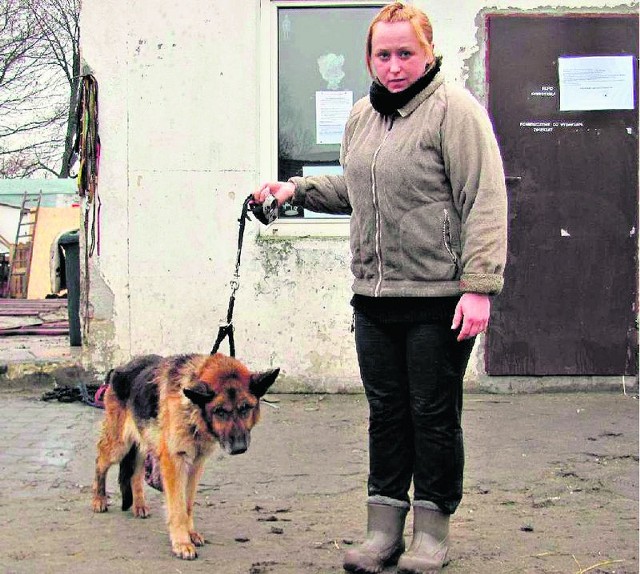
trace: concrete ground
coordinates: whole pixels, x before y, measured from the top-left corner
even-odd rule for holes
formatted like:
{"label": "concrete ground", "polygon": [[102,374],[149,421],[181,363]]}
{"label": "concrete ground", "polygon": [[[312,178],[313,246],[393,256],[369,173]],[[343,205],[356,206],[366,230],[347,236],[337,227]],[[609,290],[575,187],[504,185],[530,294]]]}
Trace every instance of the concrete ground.
{"label": "concrete ground", "polygon": [[57,369],[74,366],[80,364],[82,351],[81,347],[70,347],[68,335],[52,336],[37,336],[31,335],[23,336],[13,335],[11,336],[0,336],[0,385],[6,385],[15,379],[20,379],[25,374],[45,373]]}
{"label": "concrete ground", "polygon": [[[262,405],[262,420],[254,430],[250,450],[238,458],[216,453],[208,463],[197,494],[196,525],[208,540],[195,562],[183,562],[171,556],[160,493],[146,488],[152,516],[145,520],[134,519],[129,512],[121,512],[116,468],[109,474],[108,489],[112,504],[107,514],[94,514],[91,509],[94,450],[103,411],[79,403],[43,402],[40,397],[53,386],[50,377],[5,377],[0,381],[0,573],[106,573],[317,574],[340,573],[343,552],[364,536],[367,462],[367,405],[362,395],[272,395],[273,403]],[[451,562],[444,574],[514,574],[519,573],[625,574],[638,573],[638,397],[621,391],[605,393],[562,393],[502,395],[466,394],[465,403],[466,466],[464,500],[452,520]],[[73,365],[73,356],[56,357],[50,340],[45,364]],[[11,363],[13,374],[26,361]],[[411,515],[405,533],[410,542]]]}

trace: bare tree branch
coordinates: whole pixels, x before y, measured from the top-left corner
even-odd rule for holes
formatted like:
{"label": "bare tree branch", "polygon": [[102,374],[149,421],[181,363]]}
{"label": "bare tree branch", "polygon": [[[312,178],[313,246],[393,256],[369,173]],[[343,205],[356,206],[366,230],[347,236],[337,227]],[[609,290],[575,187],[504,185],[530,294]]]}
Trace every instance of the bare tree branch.
{"label": "bare tree branch", "polygon": [[68,159],[71,155],[75,130],[75,113],[80,75],[79,43],[80,39],[79,20],[80,0],[0,0],[0,158],[0,177],[29,177],[34,175],[68,177]]}

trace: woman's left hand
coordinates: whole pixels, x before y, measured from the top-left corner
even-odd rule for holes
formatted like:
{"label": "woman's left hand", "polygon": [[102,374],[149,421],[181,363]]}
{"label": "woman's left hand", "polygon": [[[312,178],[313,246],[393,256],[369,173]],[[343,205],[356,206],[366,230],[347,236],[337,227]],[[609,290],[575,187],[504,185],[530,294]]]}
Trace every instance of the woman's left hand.
{"label": "woman's left hand", "polygon": [[475,293],[464,293],[456,306],[452,326],[453,331],[461,326],[457,339],[459,341],[473,337],[486,330],[488,324],[491,304],[489,296],[485,294]]}

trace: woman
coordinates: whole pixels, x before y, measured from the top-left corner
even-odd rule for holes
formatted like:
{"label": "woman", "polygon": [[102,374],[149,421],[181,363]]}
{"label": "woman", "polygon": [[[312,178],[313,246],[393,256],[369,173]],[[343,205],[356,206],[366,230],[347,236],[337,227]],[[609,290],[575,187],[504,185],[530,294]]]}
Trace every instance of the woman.
{"label": "woman", "polygon": [[[345,554],[344,569],[353,572],[375,573],[398,560],[398,573],[438,573],[447,559],[450,515],[454,513],[462,497],[464,455],[461,422],[463,377],[476,335],[486,329],[490,312],[490,296],[501,292],[506,254],[506,194],[502,164],[492,127],[485,111],[465,89],[445,83],[433,45],[432,30],[428,17],[416,8],[396,2],[384,7],[369,25],[365,59],[373,81],[369,95],[356,103],[347,122],[341,150],[342,176],[293,177],[287,182],[264,183],[253,195],[260,202],[272,193],[280,204],[289,201],[315,211],[351,214],[350,240],[352,259],[356,347],[361,375],[370,410],[369,436],[368,529],[366,542]],[[409,489],[413,481],[413,540],[405,553],[403,530],[410,504]]]}

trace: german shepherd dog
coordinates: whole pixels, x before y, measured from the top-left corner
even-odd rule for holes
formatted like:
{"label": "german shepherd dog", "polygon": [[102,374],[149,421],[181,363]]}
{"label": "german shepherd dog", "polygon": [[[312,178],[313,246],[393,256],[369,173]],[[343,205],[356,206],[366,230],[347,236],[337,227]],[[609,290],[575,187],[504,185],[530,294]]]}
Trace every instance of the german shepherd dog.
{"label": "german shepherd dog", "polygon": [[205,539],[194,528],[193,513],[196,488],[203,471],[205,461],[218,443],[229,454],[242,454],[249,448],[251,429],[259,420],[259,400],[278,377],[279,369],[254,374],[236,359],[218,353],[214,355],[178,355],[164,358],[154,354],[138,357],[106,374],[108,386],[104,396],[105,416],[98,442],[93,495],[93,512],[107,512],[106,478],[109,468],[116,463],[120,463],[119,478],[123,511],[133,507],[134,517],[145,518],[150,515],[143,492],[145,455],[149,451],[158,458],[166,504],[167,520],[173,555],[189,561],[197,557],[196,547],[204,545]]}

